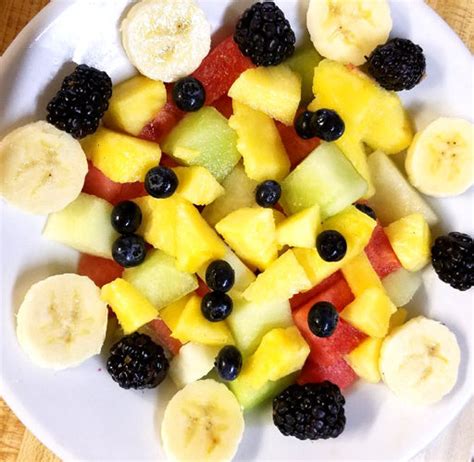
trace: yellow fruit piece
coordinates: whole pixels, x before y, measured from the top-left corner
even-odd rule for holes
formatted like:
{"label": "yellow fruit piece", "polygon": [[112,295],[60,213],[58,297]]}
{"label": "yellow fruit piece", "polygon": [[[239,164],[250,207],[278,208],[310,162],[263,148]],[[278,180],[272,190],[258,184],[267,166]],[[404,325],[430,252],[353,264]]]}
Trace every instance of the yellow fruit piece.
{"label": "yellow fruit piece", "polygon": [[217,181],[213,175],[206,168],[199,166],[192,166],[188,167],[177,167],[173,169],[178,178],[179,183],[176,192],[179,195],[190,202],[197,205],[206,205],[211,203],[218,197],[224,194],[225,190]]}
{"label": "yellow fruit piece", "polygon": [[388,332],[391,315],[396,312],[396,308],[383,290],[379,288],[374,287],[366,290],[351,303],[345,307],[340,314],[341,318],[348,322],[364,333],[372,337],[381,338],[385,337]]}
{"label": "yellow fruit piece", "polygon": [[235,100],[265,114],[274,119],[278,120],[287,125],[292,125],[301,99],[301,77],[285,65],[279,65],[268,67],[260,67],[249,69],[241,74],[229,90],[228,95]]}
{"label": "yellow fruit piece", "polygon": [[310,351],[309,347],[295,326],[285,328],[277,328],[270,331],[263,337],[260,344],[254,354],[248,358],[240,374],[239,378],[247,383],[255,389],[260,389],[268,380],[275,381],[292,373],[301,369]]}
{"label": "yellow fruit piece", "polygon": [[314,248],[318,229],[321,224],[320,213],[320,209],[318,205],[303,210],[287,218],[278,224],[276,229],[278,246],[281,248],[287,245],[291,247]]}
{"label": "yellow fruit piece", "polygon": [[390,332],[395,328],[400,326],[404,324],[406,320],[408,315],[408,311],[404,308],[398,308],[396,312],[391,315],[389,326],[389,332]]}
{"label": "yellow fruit piece", "polygon": [[342,272],[352,292],[356,297],[362,294],[367,288],[375,287],[383,289],[382,283],[365,253],[366,252],[362,252],[342,267]]}
{"label": "yellow fruit piece", "polygon": [[347,245],[347,251],[345,256],[338,262],[327,262],[322,259],[316,249],[302,248],[297,248],[293,249],[295,255],[299,262],[304,268],[311,283],[311,287],[315,286],[327,277],[343,267],[350,261],[364,250],[370,239],[376,224],[374,220],[354,207],[350,206],[342,212],[329,218],[322,223],[322,230],[336,230],[345,237]]}
{"label": "yellow fruit piece", "polygon": [[186,305],[193,295],[192,294],[188,294],[175,302],[162,309],[159,314],[161,318],[172,332],[175,331],[177,325],[180,317]]}
{"label": "yellow fruit piece", "polygon": [[276,233],[275,224],[272,209],[256,207],[254,208],[242,208],[231,213],[217,223],[215,227],[219,233],[240,258],[249,264],[257,267],[264,271],[278,256],[277,250]]}
{"label": "yellow fruit piece", "polygon": [[186,304],[172,333],[172,337],[176,338],[183,343],[190,342],[194,342],[209,345],[223,345],[234,344],[232,335],[225,321],[213,322],[208,321],[203,315],[201,311],[201,299],[198,295],[193,295]]}
{"label": "yellow fruit piece", "polygon": [[104,124],[109,128],[125,132],[134,136],[138,136],[147,123],[151,121],[159,112],[164,106],[167,100],[167,95],[165,85],[160,81],[155,81],[143,76],[136,76],[115,86],[109,103],[109,107],[103,118]]}
{"label": "yellow fruit piece", "polygon": [[159,164],[161,157],[161,151],[159,145],[155,143],[143,140],[127,135],[115,132],[101,126],[94,134],[85,138],[81,143],[84,150],[88,158],[92,161],[93,165],[101,171],[106,176],[113,181],[119,183],[126,183],[139,181],[143,182],[148,171]]}
{"label": "yellow fruit piece", "polygon": [[381,379],[379,368],[379,362],[380,352],[383,340],[382,338],[367,338],[348,354],[345,359],[358,376],[371,383],[378,383]]}
{"label": "yellow fruit piece", "polygon": [[290,163],[286,151],[274,122],[270,117],[262,112],[257,111],[244,104],[234,100],[233,103],[233,114],[229,120],[229,126],[235,130],[238,138],[237,147],[243,158],[245,172],[249,178],[261,182],[269,179],[280,180],[288,175],[290,167]]}
{"label": "yellow fruit piece", "polygon": [[384,230],[391,244],[394,251],[403,267],[409,271],[418,271],[429,263],[431,255],[431,234],[429,226],[422,214],[418,213],[414,213],[398,220],[392,223],[387,227]]}
{"label": "yellow fruit piece", "polygon": [[209,225],[200,214],[198,210],[189,202],[183,200],[178,203],[176,214],[176,224],[175,233],[177,268],[190,273],[195,273],[204,265],[214,260],[222,258],[226,253],[226,247],[214,230]]}
{"label": "yellow fruit piece", "polygon": [[130,334],[149,322],[158,317],[158,311],[147,299],[144,295],[143,295],[129,283],[120,277],[110,283],[103,286],[101,290],[101,298],[109,305],[116,315],[119,322],[125,334]]}
{"label": "yellow fruit piece", "polygon": [[312,285],[305,271],[296,258],[292,250],[288,250],[275,261],[262,273],[258,275],[256,280],[244,291],[243,296],[246,300],[257,303],[289,300],[293,295],[310,289]]}

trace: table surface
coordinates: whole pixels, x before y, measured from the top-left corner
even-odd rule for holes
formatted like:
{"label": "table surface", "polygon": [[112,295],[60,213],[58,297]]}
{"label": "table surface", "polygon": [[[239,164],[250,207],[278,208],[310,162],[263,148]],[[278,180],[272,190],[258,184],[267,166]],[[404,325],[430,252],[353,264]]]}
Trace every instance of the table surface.
{"label": "table surface", "polygon": [[[4,401],[0,399],[0,462],[55,462],[60,461],[27,430],[10,410]],[[464,412],[450,427],[449,431],[445,431],[417,460],[429,461],[454,460],[465,462],[470,458],[467,453],[454,456],[453,451],[466,443],[466,439],[472,441],[473,436],[472,425],[472,404]],[[2,54],[11,42],[32,17],[46,5],[49,0],[0,0],[0,54]],[[473,22],[474,0],[426,0],[449,24],[460,36],[470,49],[474,52],[474,26]]]}

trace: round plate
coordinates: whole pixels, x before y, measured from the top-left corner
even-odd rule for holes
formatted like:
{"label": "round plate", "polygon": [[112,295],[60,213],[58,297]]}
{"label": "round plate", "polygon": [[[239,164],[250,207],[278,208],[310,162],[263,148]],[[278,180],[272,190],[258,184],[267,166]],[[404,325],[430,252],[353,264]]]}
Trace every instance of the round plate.
{"label": "round plate", "polygon": [[[26,291],[31,284],[49,275],[74,270],[78,254],[58,244],[41,239],[44,218],[25,215],[2,202],[1,207],[1,302],[0,337],[1,359],[0,391],[9,405],[29,429],[61,458],[87,460],[164,460],[158,437],[159,420],[173,387],[166,383],[157,391],[136,392],[120,389],[110,378],[104,368],[105,356],[95,357],[79,367],[61,372],[53,372],[35,367],[21,351],[15,337],[15,313]],[[236,458],[242,460],[286,460],[407,459],[427,445],[450,421],[468,400],[472,389],[472,350],[473,303],[472,292],[460,293],[439,282],[430,268],[423,273],[424,286],[410,305],[411,312],[422,313],[446,323],[456,334],[462,350],[462,361],[457,386],[441,403],[427,408],[412,408],[394,397],[383,384],[369,385],[360,381],[346,393],[348,422],[344,434],[336,440],[305,442],[282,436],[271,423],[269,406],[248,415],[245,435]],[[2,109],[0,135],[27,122],[45,117],[45,105],[56,91],[62,79],[74,66],[72,62],[89,64],[107,71],[116,82],[134,73],[121,48],[119,34],[120,19],[130,2],[126,0],[53,1],[19,36],[2,58],[0,69],[0,98]],[[439,115],[471,118],[472,58],[456,34],[430,9],[420,0],[391,1],[395,36],[408,37],[422,46],[427,56],[428,67],[427,78],[412,91],[400,94],[420,129]],[[431,202],[442,219],[438,232],[452,230],[473,233],[472,191],[459,197]],[[229,32],[236,19],[254,0],[199,0],[219,39]],[[307,1],[278,1],[299,36],[303,33]]]}

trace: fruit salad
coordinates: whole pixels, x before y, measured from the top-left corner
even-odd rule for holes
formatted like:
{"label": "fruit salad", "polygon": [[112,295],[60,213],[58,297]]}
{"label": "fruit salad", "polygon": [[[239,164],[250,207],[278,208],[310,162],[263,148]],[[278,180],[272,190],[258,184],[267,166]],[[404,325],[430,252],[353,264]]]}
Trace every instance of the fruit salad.
{"label": "fruit salad", "polygon": [[[474,183],[473,124],[454,117],[437,118],[416,134],[410,116],[396,92],[413,91],[427,77],[423,48],[404,37],[389,38],[393,21],[388,1],[309,0],[306,21],[310,40],[297,44],[295,33],[278,4],[268,1],[255,3],[243,12],[227,38],[211,43],[211,26],[195,0],[140,0],[124,13],[120,29],[123,47],[138,74],[116,83],[104,71],[80,62],[47,105],[47,118],[15,129],[0,142],[0,195],[23,212],[47,215],[42,237],[80,252],[77,274],[57,274],[31,286],[17,315],[17,339],[25,353],[37,366],[58,370],[77,366],[102,351],[106,335],[113,346],[104,352],[107,375],[123,389],[155,389],[166,380],[175,384],[176,392],[169,402],[162,401],[161,443],[170,460],[224,461],[233,459],[244,432],[246,412],[270,401],[275,431],[302,441],[344,437],[346,419],[344,395],[357,380],[384,384],[397,398],[415,406],[435,404],[452,390],[458,378],[460,347],[446,319],[435,320],[412,314],[408,305],[423,282],[420,272],[433,270],[449,290],[468,291],[474,284],[474,243],[464,229],[435,236],[433,226],[440,220],[422,196],[447,197],[465,193]],[[403,170],[390,157],[406,151]]]}

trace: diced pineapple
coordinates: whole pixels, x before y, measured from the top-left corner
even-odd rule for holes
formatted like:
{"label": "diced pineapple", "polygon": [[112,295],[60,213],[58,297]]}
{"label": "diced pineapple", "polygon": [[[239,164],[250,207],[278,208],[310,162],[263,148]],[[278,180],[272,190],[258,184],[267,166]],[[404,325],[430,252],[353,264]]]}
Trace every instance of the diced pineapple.
{"label": "diced pineapple", "polygon": [[375,287],[368,289],[356,298],[353,302],[346,306],[340,314],[341,318],[369,336],[377,338],[382,338],[386,336],[388,332],[391,315],[396,312],[396,308],[391,301],[383,289]]}
{"label": "diced pineapple", "polygon": [[270,67],[260,67],[249,69],[242,73],[234,83],[230,89],[228,95],[232,98],[287,125],[292,125],[301,99],[301,77],[285,65],[279,65]]}
{"label": "diced pineapple", "polygon": [[121,278],[118,278],[101,288],[101,298],[109,305],[116,315],[119,322],[123,330],[126,335],[130,334],[149,322],[158,317],[158,311],[148,300],[145,296],[140,293],[137,289],[128,282]]}
{"label": "diced pineapple", "polygon": [[188,165],[198,165],[207,168],[216,179],[220,182],[230,173],[241,157],[237,149],[237,136],[234,130],[229,127],[227,119],[214,108],[206,106],[196,112],[188,113],[169,134],[162,142],[162,148],[165,153]]}
{"label": "diced pineapple", "polygon": [[176,193],[193,204],[200,205],[206,205],[212,203],[215,199],[224,194],[225,190],[217,181],[211,173],[206,168],[199,166],[193,166],[189,167],[177,167],[173,169],[179,181]]}
{"label": "diced pineapple", "polygon": [[417,271],[423,268],[430,261],[431,253],[431,234],[429,226],[423,215],[419,213],[415,213],[402,218],[395,222],[391,223],[388,227],[384,228],[386,234],[394,251],[403,267],[409,271]]}
{"label": "diced pineapple", "polygon": [[241,258],[249,264],[257,267],[262,270],[266,269],[277,257],[277,248],[275,224],[272,209],[259,208],[243,208],[235,211],[228,215],[216,224],[216,229],[223,237],[227,243],[236,253]]}
{"label": "diced pineapple", "polygon": [[187,303],[193,295],[189,294],[161,309],[159,315],[163,321],[171,331],[175,330],[180,317]]}
{"label": "diced pineapple", "polygon": [[404,306],[410,302],[421,285],[422,283],[422,276],[418,273],[408,271],[403,268],[400,268],[384,277],[382,281],[383,286],[393,303],[398,307]]}
{"label": "diced pineapple", "polygon": [[322,259],[316,249],[298,248],[293,249],[295,255],[299,262],[304,268],[307,275],[311,282],[311,287],[315,286],[324,280],[324,279],[343,267],[355,257],[362,252],[370,240],[373,231],[376,225],[376,221],[360,211],[352,205],[342,212],[324,221],[322,225],[322,230],[336,230],[344,236],[347,244],[347,250],[344,258],[337,262],[327,262]]}
{"label": "diced pineapple", "polygon": [[82,140],[82,146],[88,158],[92,161],[93,165],[101,171],[106,176],[113,181],[119,183],[127,183],[141,181],[143,182],[148,171],[159,164],[161,157],[161,151],[158,144],[140,139],[127,135],[112,131],[101,126],[94,134],[87,137]]}
{"label": "diced pineapple", "polygon": [[109,107],[103,119],[104,124],[109,128],[125,132],[134,136],[138,136],[144,127],[156,116],[166,103],[167,99],[167,94],[165,86],[161,81],[152,80],[146,77],[139,75],[114,86],[112,96],[109,102]]}
{"label": "diced pineapple", "polygon": [[262,273],[258,275],[256,280],[246,289],[243,295],[246,300],[256,303],[269,303],[288,300],[295,294],[308,290],[313,286],[304,269],[298,261],[292,250],[288,250],[275,261]]}
{"label": "diced pineapple", "polygon": [[141,265],[131,268],[127,268],[123,274],[123,278],[130,283],[137,289],[159,310],[172,303],[180,299],[197,288],[198,284],[196,276],[179,270],[176,265],[176,259],[159,250],[154,250],[149,252],[145,260]]}
{"label": "diced pineapple", "polygon": [[379,360],[381,347],[383,340],[382,338],[369,338],[366,339],[347,355],[345,359],[358,376],[371,383],[377,383],[380,381],[381,377],[379,369]]}
{"label": "diced pineapple", "polygon": [[320,215],[320,209],[318,205],[305,209],[287,218],[278,224],[276,228],[278,246],[282,248],[286,245],[291,247],[314,248],[318,229],[321,224]]}
{"label": "diced pineapple", "polygon": [[268,116],[262,112],[257,111],[246,105],[234,100],[233,103],[233,114],[229,120],[229,126],[236,131],[238,138],[237,147],[243,158],[245,171],[248,177],[260,182],[270,179],[277,180],[281,180],[289,173],[290,163],[278,131],[273,120]]}
{"label": "diced pineapple", "polygon": [[362,294],[367,289],[374,287],[383,288],[382,283],[365,253],[366,252],[361,252],[361,253],[348,262],[342,268],[342,272],[352,292],[356,297]]}
{"label": "diced pineapple", "polygon": [[389,327],[389,332],[390,332],[395,328],[400,326],[404,324],[407,319],[408,315],[408,311],[406,309],[402,308],[398,308],[395,313],[392,314],[390,318]]}
{"label": "diced pineapple", "polygon": [[183,344],[189,342],[201,343],[207,345],[221,345],[234,344],[232,335],[225,321],[215,322],[208,321],[203,315],[201,311],[201,298],[194,294],[187,303],[181,315],[175,328],[172,332],[172,337],[180,340]]}
{"label": "diced pineapple", "polygon": [[48,239],[56,241],[69,246],[81,252],[88,254],[106,258],[112,258],[111,252],[114,241],[118,238],[118,234],[111,225],[111,220],[112,206],[107,201],[92,195],[81,193],[75,200],[62,210],[49,215],[43,232],[43,236]]}

